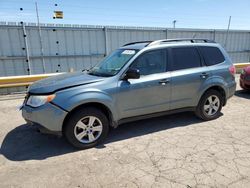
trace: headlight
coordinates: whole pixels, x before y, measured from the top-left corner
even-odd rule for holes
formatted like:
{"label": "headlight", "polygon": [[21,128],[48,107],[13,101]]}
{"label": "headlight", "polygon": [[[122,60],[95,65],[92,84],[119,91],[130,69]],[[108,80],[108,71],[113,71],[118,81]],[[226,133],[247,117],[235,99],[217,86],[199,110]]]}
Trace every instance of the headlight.
{"label": "headlight", "polygon": [[33,107],[38,107],[44,105],[44,104],[49,102],[53,100],[54,99],[56,95],[54,94],[50,95],[31,95],[28,99],[26,104]]}

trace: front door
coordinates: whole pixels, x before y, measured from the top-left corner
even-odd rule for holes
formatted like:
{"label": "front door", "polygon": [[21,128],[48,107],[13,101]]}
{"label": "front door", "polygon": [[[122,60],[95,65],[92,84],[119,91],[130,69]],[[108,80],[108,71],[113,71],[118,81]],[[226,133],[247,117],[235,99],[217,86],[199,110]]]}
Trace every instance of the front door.
{"label": "front door", "polygon": [[155,50],[143,53],[132,63],[131,68],[136,68],[140,70],[141,77],[138,79],[120,80],[118,84],[119,94],[117,100],[118,108],[122,119],[123,118],[144,115],[169,110],[170,94],[170,80],[171,82],[170,74],[167,70],[167,54],[166,50]]}

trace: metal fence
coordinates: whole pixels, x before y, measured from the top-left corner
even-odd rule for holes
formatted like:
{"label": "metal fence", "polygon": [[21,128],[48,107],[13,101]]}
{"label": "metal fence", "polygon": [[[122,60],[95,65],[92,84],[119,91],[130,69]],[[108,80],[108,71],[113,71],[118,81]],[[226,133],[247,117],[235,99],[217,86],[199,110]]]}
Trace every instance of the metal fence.
{"label": "metal fence", "polygon": [[48,73],[61,72],[66,72],[71,69],[76,70],[83,70],[88,69],[99,61],[107,54],[113,50],[126,43],[134,41],[147,40],[154,40],[168,38],[205,38],[214,40],[222,44],[229,53],[234,63],[248,62],[250,57],[250,31],[230,31],[226,37],[227,31],[222,30],[181,29],[157,28],[120,27],[104,26],[71,25],[55,24],[41,24],[41,36],[39,32],[37,25],[33,23],[0,22],[0,76],[9,76]]}

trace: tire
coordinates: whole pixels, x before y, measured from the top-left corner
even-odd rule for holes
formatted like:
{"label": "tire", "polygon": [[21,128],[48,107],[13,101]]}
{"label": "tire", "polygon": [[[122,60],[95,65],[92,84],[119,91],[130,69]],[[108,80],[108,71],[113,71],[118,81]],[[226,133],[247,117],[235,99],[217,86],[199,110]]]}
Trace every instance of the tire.
{"label": "tire", "polygon": [[107,136],[109,131],[109,122],[105,114],[101,111],[95,108],[91,107],[86,107],[88,108],[81,109],[70,116],[65,125],[63,132],[66,139],[70,144],[77,148],[81,149],[85,149],[93,147],[103,142]]}
{"label": "tire", "polygon": [[[195,114],[200,118],[206,121],[212,120],[217,118],[219,117],[221,113],[220,112],[222,108],[223,104],[223,97],[221,93],[219,91],[215,90],[208,90],[201,98],[197,107],[196,108]],[[211,103],[212,100],[212,105]]]}

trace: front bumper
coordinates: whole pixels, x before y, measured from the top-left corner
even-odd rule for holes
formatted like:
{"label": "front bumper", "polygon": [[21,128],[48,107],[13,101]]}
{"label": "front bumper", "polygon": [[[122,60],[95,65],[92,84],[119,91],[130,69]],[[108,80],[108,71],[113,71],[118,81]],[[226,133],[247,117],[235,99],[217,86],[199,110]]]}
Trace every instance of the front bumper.
{"label": "front bumper", "polygon": [[23,105],[22,110],[22,115],[24,119],[28,122],[31,122],[35,124],[38,124],[44,127],[50,131],[55,132],[61,132],[62,130],[63,122],[67,114],[67,112],[60,108],[50,103],[48,103],[38,107],[34,108],[26,105]]}
{"label": "front bumper", "polygon": [[240,86],[244,89],[250,90],[250,80],[246,79],[246,76],[242,75],[240,77]]}

